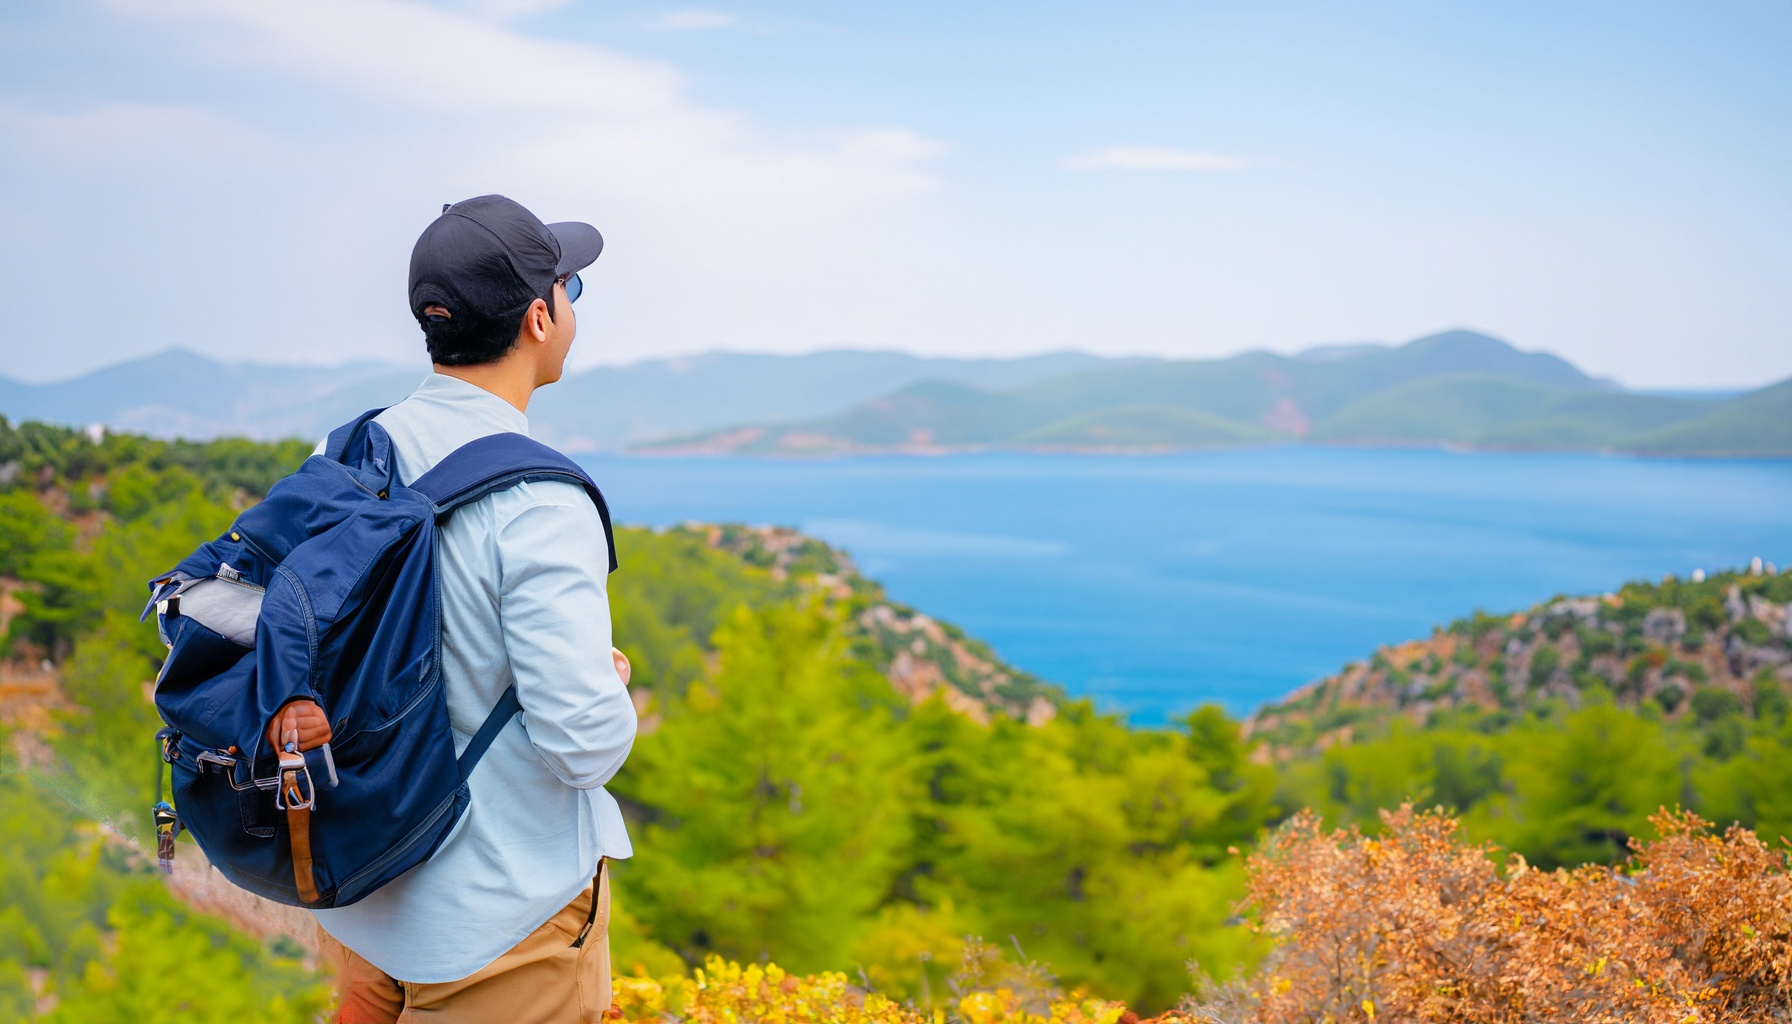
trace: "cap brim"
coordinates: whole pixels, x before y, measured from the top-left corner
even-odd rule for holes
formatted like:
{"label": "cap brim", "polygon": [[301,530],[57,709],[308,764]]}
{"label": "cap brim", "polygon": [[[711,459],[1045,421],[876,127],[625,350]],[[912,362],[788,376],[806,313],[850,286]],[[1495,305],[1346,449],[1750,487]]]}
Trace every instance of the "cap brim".
{"label": "cap brim", "polygon": [[601,253],[604,239],[595,227],[581,222],[559,222],[545,225],[560,244],[561,256],[556,269],[556,274],[562,276],[580,271],[595,261]]}

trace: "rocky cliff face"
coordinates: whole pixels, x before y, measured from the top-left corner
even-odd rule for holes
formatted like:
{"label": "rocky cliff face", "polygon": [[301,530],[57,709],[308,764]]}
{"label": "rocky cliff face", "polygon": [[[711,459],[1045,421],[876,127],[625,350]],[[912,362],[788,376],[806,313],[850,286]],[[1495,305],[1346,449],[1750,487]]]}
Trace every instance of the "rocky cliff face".
{"label": "rocky cliff face", "polygon": [[1037,725],[1050,720],[1065,697],[1060,689],[1001,661],[988,646],[954,626],[888,599],[881,585],[861,574],[846,554],[817,539],[785,527],[689,524],[679,528],[699,532],[711,547],[728,552],[827,602],[844,605],[852,633],[898,691],[917,703],[939,693],[949,706],[982,723],[998,713]]}
{"label": "rocky cliff face", "polygon": [[1509,616],[1478,615],[1437,631],[1429,638],[1390,646],[1257,712],[1245,725],[1249,735],[1264,741],[1263,756],[1283,760],[1361,737],[1400,716],[1422,725],[1457,711],[1515,715],[1556,702],[1573,708],[1597,691],[1607,692],[1620,704],[1670,718],[1711,713],[1712,708],[1735,705],[1752,714],[1759,701],[1784,701],[1792,676],[1792,572],[1782,574],[1758,561],[1749,570],[1684,581],[1669,577],[1656,584],[1629,584],[1616,593],[1593,597],[1564,597]]}

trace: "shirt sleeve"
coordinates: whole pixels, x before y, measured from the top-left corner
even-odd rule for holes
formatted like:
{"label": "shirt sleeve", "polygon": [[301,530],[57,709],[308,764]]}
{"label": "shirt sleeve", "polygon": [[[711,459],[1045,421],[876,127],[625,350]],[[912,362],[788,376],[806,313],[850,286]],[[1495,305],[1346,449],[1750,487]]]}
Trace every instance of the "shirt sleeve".
{"label": "shirt sleeve", "polygon": [[506,647],[531,744],[550,770],[570,787],[588,790],[603,785],[617,773],[633,745],[637,723],[635,709],[611,658],[611,622],[606,590],[608,551],[602,521],[588,495],[574,485],[553,481],[520,485],[541,496],[497,530],[497,544],[501,570],[500,613]]}

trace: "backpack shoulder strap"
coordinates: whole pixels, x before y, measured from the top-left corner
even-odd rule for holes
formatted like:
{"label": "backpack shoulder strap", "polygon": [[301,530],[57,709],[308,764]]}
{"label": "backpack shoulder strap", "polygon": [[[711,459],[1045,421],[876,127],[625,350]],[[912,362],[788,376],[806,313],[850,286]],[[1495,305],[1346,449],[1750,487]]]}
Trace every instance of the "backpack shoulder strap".
{"label": "backpack shoulder strap", "polygon": [[408,486],[429,500],[438,519],[445,519],[457,509],[488,495],[526,482],[553,480],[575,483],[585,489],[597,508],[604,528],[608,555],[608,570],[613,572],[618,566],[611,516],[602,493],[586,472],[567,456],[521,433],[505,432],[479,438],[454,451]]}
{"label": "backpack shoulder strap", "polygon": [[457,763],[462,782],[466,782],[474,769],[510,719],[521,711],[520,698],[513,682],[502,694],[493,708],[457,759]]}
{"label": "backpack shoulder strap", "polygon": [[[600,514],[608,552],[608,571],[614,572],[618,565],[611,518],[604,496],[588,474],[567,456],[523,434],[508,432],[485,436],[460,447],[408,486],[429,500],[439,521],[459,508],[492,494],[528,481],[555,480],[576,483],[586,490]],[[463,784],[504,727],[522,709],[514,683],[501,696],[457,760]]]}
{"label": "backpack shoulder strap", "polygon": [[329,435],[326,443],[325,456],[331,460],[341,462],[346,454],[352,441],[375,417],[384,412],[386,408],[382,407],[365,412],[351,421],[335,429]]}

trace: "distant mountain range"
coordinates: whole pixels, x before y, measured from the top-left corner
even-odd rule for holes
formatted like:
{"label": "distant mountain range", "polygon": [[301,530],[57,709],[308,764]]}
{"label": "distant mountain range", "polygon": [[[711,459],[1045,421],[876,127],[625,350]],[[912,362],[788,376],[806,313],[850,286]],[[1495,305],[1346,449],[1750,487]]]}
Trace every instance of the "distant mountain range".
{"label": "distant mountain range", "polygon": [[[829,415],[922,379],[1002,390],[1099,366],[1124,365],[1128,362],[1066,352],[1015,359],[932,359],[891,352],[834,351],[797,356],[710,354],[577,372],[539,393],[528,412],[535,435],[568,451],[617,450],[635,443],[747,421]],[[33,419],[82,426],[93,424],[164,437],[204,438],[236,434],[259,439],[314,438],[365,410],[402,400],[429,371],[426,363],[412,367],[366,363],[327,368],[221,363],[188,351],[172,350],[53,384],[33,385],[0,377],[0,414],[16,422]]]}
{"label": "distant mountain range", "polygon": [[[583,371],[540,393],[529,413],[536,435],[566,450],[807,455],[878,451],[930,452],[985,447],[1102,451],[1152,451],[1299,440],[1364,444],[1436,444],[1525,449],[1598,449],[1678,455],[1792,456],[1792,380],[1741,394],[1650,394],[1624,390],[1547,353],[1524,352],[1488,335],[1452,330],[1397,346],[1366,344],[1321,347],[1291,357],[1258,351],[1216,360],[1107,359],[1070,352],[1007,360],[930,359],[889,352],[834,351],[798,356],[715,354]],[[222,363],[177,350],[117,365],[65,382],[37,386],[0,377],[0,413],[15,421],[33,419],[170,436],[316,437],[365,409],[399,401],[428,370],[370,363],[324,368]]]}
{"label": "distant mountain range", "polygon": [[1291,357],[1257,351],[1225,359],[1094,366],[999,390],[937,380],[920,381],[831,415],[741,424],[640,445],[646,451],[695,453],[823,454],[868,451],[934,451],[993,446],[1071,450],[1163,450],[1297,440],[1365,444],[1439,444],[1518,449],[1604,449],[1654,454],[1792,456],[1792,381],[1733,396],[1671,396],[1627,391],[1550,354],[1523,352],[1498,339],[1469,331],[1449,331],[1398,346],[1360,345],[1319,348]]}

